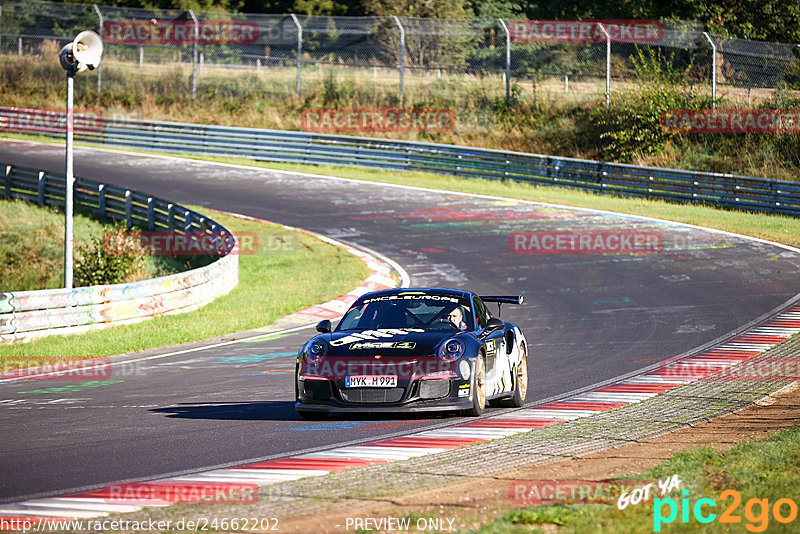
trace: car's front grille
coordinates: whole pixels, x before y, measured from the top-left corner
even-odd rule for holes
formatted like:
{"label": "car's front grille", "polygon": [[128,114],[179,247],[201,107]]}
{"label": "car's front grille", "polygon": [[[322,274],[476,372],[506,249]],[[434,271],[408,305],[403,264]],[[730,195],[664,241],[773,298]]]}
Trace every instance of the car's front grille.
{"label": "car's front grille", "polygon": [[448,395],[450,390],[450,380],[422,380],[419,384],[419,397],[426,399],[434,399],[444,397]]}
{"label": "car's front grille", "polygon": [[393,388],[341,388],[340,392],[344,401],[355,403],[390,403],[400,401],[404,392],[404,388],[398,387]]}

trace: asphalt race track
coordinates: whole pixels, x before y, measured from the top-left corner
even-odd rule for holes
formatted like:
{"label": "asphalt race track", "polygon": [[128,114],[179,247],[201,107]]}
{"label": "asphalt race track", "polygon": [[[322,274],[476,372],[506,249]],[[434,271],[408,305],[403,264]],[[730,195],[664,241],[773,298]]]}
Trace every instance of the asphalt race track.
{"label": "asphalt race track", "polygon": [[[199,204],[297,226],[375,250],[397,261],[411,276],[412,285],[468,288],[484,294],[524,294],[527,302],[522,308],[504,307],[502,316],[521,325],[529,342],[529,402],[553,397],[634,371],[699,347],[775,309],[800,291],[800,254],[772,245],[708,231],[614,215],[334,179],[314,178],[270,171],[77,148],[75,175],[142,191],[183,203]],[[116,481],[146,479],[367,440],[460,421],[453,416],[336,416],[324,422],[303,422],[294,412],[292,372],[297,347],[314,332],[308,328],[267,341],[239,343],[117,365],[110,376],[90,382],[63,380],[0,382],[0,503],[59,493]],[[660,244],[651,254],[535,254],[525,231],[549,232],[553,236],[600,230],[607,235],[630,236],[632,231],[660,237]],[[0,162],[63,172],[63,148],[12,142],[0,143]]]}

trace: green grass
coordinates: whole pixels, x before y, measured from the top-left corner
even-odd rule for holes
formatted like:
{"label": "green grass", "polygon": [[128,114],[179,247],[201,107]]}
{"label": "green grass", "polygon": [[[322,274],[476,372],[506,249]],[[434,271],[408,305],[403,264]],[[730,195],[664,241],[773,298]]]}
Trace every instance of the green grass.
{"label": "green grass", "polygon": [[[637,480],[660,480],[677,473],[682,482],[680,490],[688,490],[689,515],[687,523],[682,523],[681,512],[683,495],[676,490],[664,497],[675,499],[677,514],[673,522],[662,526],[662,532],[759,532],[759,528],[766,525],[767,532],[796,532],[800,526],[800,517],[784,526],[774,519],[772,508],[777,499],[790,498],[800,507],[800,427],[793,427],[776,433],[766,440],[744,441],[719,454],[709,447],[700,447],[678,454],[652,469],[631,477]],[[558,532],[583,533],[610,532],[654,532],[654,500],[620,510],[615,505],[579,504],[559,504],[509,511],[502,517],[476,530],[481,534],[506,534],[531,531],[531,527],[536,528],[546,526],[549,532],[556,526]],[[721,498],[721,493],[728,489],[738,491],[741,496],[739,506],[731,510],[733,516],[740,516],[741,523],[737,525],[719,523],[719,515],[734,504],[733,497]],[[700,524],[693,515],[694,504],[701,498],[709,498],[716,502],[715,508],[704,505],[702,511],[706,515],[710,512],[718,515],[710,524]],[[762,517],[760,508],[753,503],[748,505],[749,499],[768,499],[770,515]],[[667,504],[660,506],[665,517],[670,512]],[[789,505],[783,505],[781,514],[789,516]],[[745,515],[749,505],[752,517]]]}
{"label": "green grass", "polygon": [[257,254],[242,254],[239,258],[239,283],[230,293],[193,312],[157,318],[141,323],[73,336],[55,336],[22,344],[0,345],[0,358],[13,358],[16,363],[25,358],[38,362],[43,358],[83,358],[104,356],[184,343],[267,325],[282,317],[311,305],[322,302],[343,294],[355,287],[368,276],[368,270],[360,259],[341,248],[323,242],[309,235],[276,224],[251,221],[218,213],[209,213],[201,207],[191,207],[197,211],[208,214],[235,233],[257,233],[259,246]]}
{"label": "green grass", "polygon": [[[40,208],[36,205],[22,200],[0,202],[0,292],[58,288],[63,287],[64,279],[63,271],[64,253],[64,214],[53,208]],[[74,215],[74,241],[76,248],[91,241],[92,236],[102,235],[105,226],[96,220],[80,215]]]}
{"label": "green grass", "polygon": [[[0,201],[0,292],[63,288],[64,280],[64,213],[53,207],[40,208],[35,204],[21,200]],[[160,256],[141,256],[125,280],[131,282],[177,272],[191,267],[185,259]],[[76,266],[81,260],[79,253],[81,247],[90,245],[93,239],[102,237],[105,232],[113,231],[113,227],[90,217],[77,213],[73,220],[74,245]]]}

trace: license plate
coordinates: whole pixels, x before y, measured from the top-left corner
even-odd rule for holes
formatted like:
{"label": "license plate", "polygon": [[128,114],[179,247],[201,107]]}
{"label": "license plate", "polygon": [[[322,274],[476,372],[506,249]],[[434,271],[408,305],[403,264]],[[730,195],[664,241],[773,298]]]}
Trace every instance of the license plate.
{"label": "license plate", "polygon": [[347,376],[345,379],[345,388],[364,387],[397,387],[397,375],[360,375],[358,376]]}

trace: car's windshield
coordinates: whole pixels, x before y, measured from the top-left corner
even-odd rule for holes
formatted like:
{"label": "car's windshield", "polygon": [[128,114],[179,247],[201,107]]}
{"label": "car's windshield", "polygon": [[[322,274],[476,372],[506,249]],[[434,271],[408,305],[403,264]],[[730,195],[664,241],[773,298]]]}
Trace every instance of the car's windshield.
{"label": "car's windshield", "polygon": [[467,299],[449,295],[400,294],[368,298],[355,304],[343,317],[336,330],[366,330],[388,328],[417,328],[426,330],[455,331],[472,329],[472,312]]}

